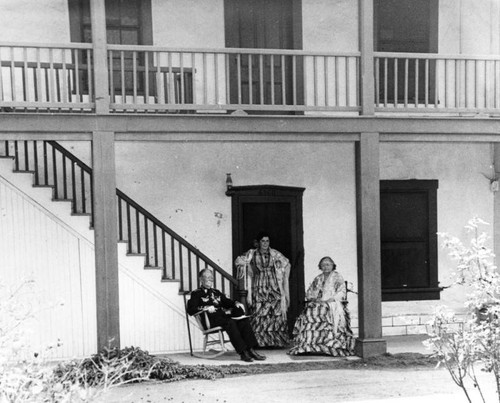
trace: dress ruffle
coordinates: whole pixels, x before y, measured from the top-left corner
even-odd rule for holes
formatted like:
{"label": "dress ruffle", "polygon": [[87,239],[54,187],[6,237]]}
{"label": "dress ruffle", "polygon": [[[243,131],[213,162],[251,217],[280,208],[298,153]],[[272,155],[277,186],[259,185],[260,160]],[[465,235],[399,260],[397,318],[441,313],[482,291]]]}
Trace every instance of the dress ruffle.
{"label": "dress ruffle", "polygon": [[282,313],[281,304],[281,295],[273,268],[264,268],[254,275],[253,294],[253,315],[251,319],[251,323],[257,340],[260,347],[284,347],[289,344],[288,329],[286,320]]}
{"label": "dress ruffle", "polygon": [[350,316],[346,307],[344,307],[341,314],[345,315],[345,320],[340,322],[344,324],[336,329],[332,317],[331,306],[326,302],[322,301],[309,302],[303,312],[297,319],[293,330],[294,340],[294,345],[288,353],[293,355],[305,353],[320,353],[335,356],[348,356],[353,355],[355,341],[350,326]]}

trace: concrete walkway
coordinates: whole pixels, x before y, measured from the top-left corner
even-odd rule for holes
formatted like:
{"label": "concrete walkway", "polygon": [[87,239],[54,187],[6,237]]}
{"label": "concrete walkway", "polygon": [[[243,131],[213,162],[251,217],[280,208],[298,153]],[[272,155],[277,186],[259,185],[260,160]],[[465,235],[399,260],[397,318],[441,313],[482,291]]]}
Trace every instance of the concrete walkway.
{"label": "concrete walkway", "polygon": [[[416,369],[343,369],[252,375],[238,375],[210,381],[206,380],[191,380],[169,383],[157,383],[153,382],[122,387],[112,390],[102,397],[101,401],[108,403],[120,403],[124,402],[137,403],[157,402],[194,403],[198,402],[217,403],[276,402],[299,403],[345,402],[368,403],[384,402],[393,403],[436,403],[459,403],[467,401],[461,389],[453,383],[447,371],[441,368]],[[424,336],[387,337],[388,350],[391,354],[406,352],[429,353],[422,344]],[[225,365],[236,363],[244,365],[259,365],[259,363],[244,363],[236,360],[238,356],[234,353],[228,353],[214,360],[192,358],[188,353],[169,356],[183,364]],[[343,359],[319,356],[307,357],[290,357],[282,350],[262,350],[269,357],[264,363],[273,363],[305,361],[341,360]],[[487,402],[497,402],[494,379],[491,374],[480,373],[480,383],[485,389]],[[481,402],[480,396],[476,393],[472,396],[472,402]],[[348,359],[358,359],[352,356]]]}
{"label": "concrete walkway", "polygon": [[[396,336],[386,337],[387,343],[387,351],[392,354],[406,352],[412,352],[426,354],[430,353],[422,343],[428,336],[424,335],[412,335],[410,336]],[[182,364],[191,365],[201,364],[206,365],[228,365],[232,364],[251,365],[256,365],[260,362],[249,363],[241,362],[238,353],[231,351],[213,359],[208,359],[193,357],[189,353],[169,354],[168,357]],[[296,362],[319,361],[330,361],[335,358],[320,355],[314,356],[309,356],[305,355],[299,356],[291,356],[286,354],[286,350],[279,349],[275,350],[258,350],[267,357],[266,361],[260,363],[271,364]],[[349,357],[345,359],[359,359],[356,357]]]}

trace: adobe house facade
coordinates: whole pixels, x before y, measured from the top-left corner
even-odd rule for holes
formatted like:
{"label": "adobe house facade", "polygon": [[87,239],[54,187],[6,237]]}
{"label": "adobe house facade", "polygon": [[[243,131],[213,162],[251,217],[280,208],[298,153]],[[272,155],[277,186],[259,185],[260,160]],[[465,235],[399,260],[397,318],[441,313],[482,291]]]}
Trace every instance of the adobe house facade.
{"label": "adobe house facade", "polygon": [[[489,186],[498,165],[500,93],[500,2],[435,0],[409,1],[251,1],[196,0],[106,1],[106,10],[99,1],[49,0],[42,5],[33,0],[0,0],[1,43],[0,148],[3,157],[0,173],[0,260],[5,282],[34,276],[34,291],[41,306],[51,306],[37,314],[35,343],[43,345],[59,338],[64,342],[57,357],[84,356],[109,343],[140,346],[153,352],[186,351],[189,347],[181,291],[196,289],[196,271],[203,266],[217,267],[218,284],[240,299],[232,261],[251,245],[252,236],[260,229],[271,231],[271,244],[292,260],[292,318],[299,313],[306,288],[317,274],[318,259],[329,254],[354,292],[348,295],[361,356],[385,352],[384,336],[423,333],[434,306],[444,304],[461,310],[465,289],[449,289],[453,264],[439,245],[436,231],[465,236],[463,225],[475,215],[491,224],[492,246],[498,250],[498,194]],[[61,199],[82,198],[72,210],[64,203],[53,203],[53,190],[32,186],[33,178],[32,170],[47,164],[47,180],[58,182]],[[93,171],[77,170],[71,183],[73,160],[63,163],[65,152],[43,141],[55,141]],[[135,201],[140,209],[119,194],[117,203],[115,187]],[[63,169],[68,177],[68,194],[64,194]],[[146,209],[155,220],[145,219],[141,209]],[[230,172],[232,188],[225,181]],[[35,176],[42,182],[43,169]]]}

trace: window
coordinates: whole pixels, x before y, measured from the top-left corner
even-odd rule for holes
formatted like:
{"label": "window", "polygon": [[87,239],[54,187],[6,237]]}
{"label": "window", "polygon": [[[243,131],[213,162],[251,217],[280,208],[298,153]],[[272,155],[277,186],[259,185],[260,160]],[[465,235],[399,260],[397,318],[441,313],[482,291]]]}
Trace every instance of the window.
{"label": "window", "polygon": [[[150,0],[105,0],[107,40],[108,44],[137,45],[152,45],[152,23],[151,4]],[[92,42],[90,8],[90,0],[69,0],[70,25],[71,37],[71,42]],[[126,94],[133,94],[133,51],[124,51],[124,77],[121,76],[121,60],[117,58],[113,60],[113,88],[117,93],[121,92],[122,78],[125,85]],[[137,57],[138,76],[136,82],[136,89],[139,94],[144,91],[144,82],[142,69],[144,69],[144,57],[140,53]],[[84,55],[84,63],[86,63],[86,55]]]}
{"label": "window", "polygon": [[382,297],[382,301],[420,300],[428,300],[439,299],[441,290],[438,285],[437,248],[437,196],[438,180],[383,180],[380,185],[381,235]]}
{"label": "window", "polygon": [[[152,45],[152,25],[151,0],[105,0],[105,4],[107,35],[107,42],[111,44],[146,45]],[[90,0],[69,0],[70,25],[71,37],[71,42],[91,42]]]}

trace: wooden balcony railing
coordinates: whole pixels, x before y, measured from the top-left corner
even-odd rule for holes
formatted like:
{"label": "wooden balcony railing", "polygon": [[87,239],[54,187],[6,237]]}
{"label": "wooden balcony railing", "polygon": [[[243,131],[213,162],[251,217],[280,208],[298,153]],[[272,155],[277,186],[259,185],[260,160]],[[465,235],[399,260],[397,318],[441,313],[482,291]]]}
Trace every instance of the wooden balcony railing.
{"label": "wooden balcony railing", "polygon": [[397,53],[375,52],[375,111],[428,112],[471,112],[500,113],[500,56],[481,56]]}
{"label": "wooden balcony railing", "polygon": [[92,46],[88,44],[54,45],[26,44],[0,44],[0,107],[6,110],[41,111],[90,111],[94,110],[92,55]]}
{"label": "wooden balcony railing", "polygon": [[210,50],[204,49],[174,49],[140,46],[108,45],[108,63],[110,67],[111,109],[117,111],[217,110],[276,111],[359,111],[357,79],[359,73],[359,53],[317,53],[289,50],[235,49]]}
{"label": "wooden balcony railing", "polygon": [[[108,112],[186,113],[247,111],[251,113],[334,112],[360,112],[360,52],[310,52],[295,50],[246,49],[175,49],[150,46],[107,45],[107,59],[110,102]],[[375,112],[500,113],[500,56],[478,56],[374,52],[374,64]],[[51,45],[0,43],[0,111],[42,111],[95,112],[95,77],[92,44]]]}

